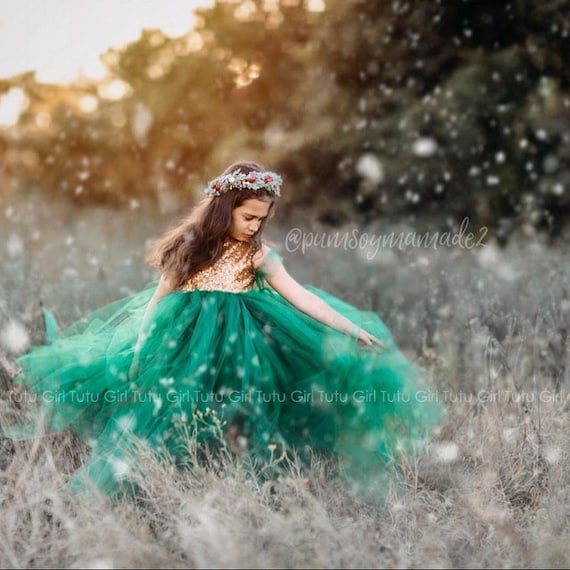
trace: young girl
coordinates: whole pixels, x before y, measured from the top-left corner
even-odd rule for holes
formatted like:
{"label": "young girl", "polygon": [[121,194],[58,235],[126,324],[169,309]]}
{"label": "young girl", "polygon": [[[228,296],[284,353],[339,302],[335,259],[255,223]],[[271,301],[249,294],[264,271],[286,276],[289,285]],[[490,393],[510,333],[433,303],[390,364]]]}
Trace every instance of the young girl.
{"label": "young girl", "polygon": [[398,451],[412,449],[425,438],[440,413],[432,398],[419,398],[423,370],[408,361],[397,348],[387,327],[376,314],[358,309],[315,287],[300,285],[284,268],[281,256],[261,240],[281,190],[282,178],[254,163],[244,162],[234,164],[205,188],[206,197],[183,223],[158,239],[147,260],[161,272],[160,280],[131,296],[100,309],[66,330],[54,344],[38,347],[17,360],[22,369],[17,379],[33,389],[47,414],[47,426],[55,431],[68,427],[90,444],[92,451],[90,462],[71,481],[81,488],[86,479],[108,494],[127,488],[136,457],[130,444],[142,440],[160,455],[167,454],[183,464],[188,455],[188,435],[202,441],[221,431],[239,433],[251,453],[266,456],[289,449],[306,458],[313,451],[336,454],[347,477],[378,479]]}

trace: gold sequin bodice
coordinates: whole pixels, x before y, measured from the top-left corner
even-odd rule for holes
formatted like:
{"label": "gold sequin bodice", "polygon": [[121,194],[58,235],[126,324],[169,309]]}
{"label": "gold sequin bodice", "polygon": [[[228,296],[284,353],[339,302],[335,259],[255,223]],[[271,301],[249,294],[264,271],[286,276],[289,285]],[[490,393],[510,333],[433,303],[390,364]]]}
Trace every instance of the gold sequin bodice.
{"label": "gold sequin bodice", "polygon": [[205,290],[218,290],[237,293],[252,289],[255,277],[255,271],[253,265],[253,248],[248,242],[240,241],[229,237],[224,241],[222,253],[218,260],[209,266],[195,273],[182,288],[182,291],[192,291],[196,289]]}

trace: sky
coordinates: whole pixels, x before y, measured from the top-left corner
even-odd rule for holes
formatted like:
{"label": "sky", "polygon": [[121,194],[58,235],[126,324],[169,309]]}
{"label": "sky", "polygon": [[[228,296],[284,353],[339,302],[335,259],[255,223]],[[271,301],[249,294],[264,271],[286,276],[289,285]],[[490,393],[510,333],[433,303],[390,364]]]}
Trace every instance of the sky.
{"label": "sky", "polygon": [[213,0],[0,0],[0,79],[35,69],[37,81],[49,83],[69,83],[81,76],[96,79],[102,78],[106,72],[98,57],[110,47],[119,47],[137,39],[143,28],[159,28],[168,36],[178,36],[187,32],[193,25],[193,11],[196,7],[213,5]]}

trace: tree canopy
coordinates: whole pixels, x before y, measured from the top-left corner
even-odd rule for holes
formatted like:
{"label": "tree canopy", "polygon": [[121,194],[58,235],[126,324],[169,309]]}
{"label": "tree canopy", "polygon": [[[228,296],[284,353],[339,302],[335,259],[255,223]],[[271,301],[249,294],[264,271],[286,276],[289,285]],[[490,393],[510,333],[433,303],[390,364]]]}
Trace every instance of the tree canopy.
{"label": "tree canopy", "polygon": [[366,221],[380,216],[414,213],[458,220],[466,215],[505,236],[520,221],[556,234],[570,211],[570,0],[516,0],[498,3],[491,0],[413,0],[405,1],[327,0],[323,10],[311,11],[312,3],[299,0],[219,0],[213,8],[200,10],[197,27],[181,37],[169,38],[159,30],[145,30],[137,41],[103,55],[110,76],[102,83],[83,81],[65,85],[38,84],[32,72],[0,80],[0,96],[15,89],[23,92],[28,102],[16,125],[0,130],[0,193],[25,192],[32,188],[85,203],[131,204],[134,200],[149,200],[164,208],[174,208],[198,193],[202,185],[231,162],[244,158],[257,160],[283,173],[286,183],[284,204],[310,206],[332,223],[355,215]]}

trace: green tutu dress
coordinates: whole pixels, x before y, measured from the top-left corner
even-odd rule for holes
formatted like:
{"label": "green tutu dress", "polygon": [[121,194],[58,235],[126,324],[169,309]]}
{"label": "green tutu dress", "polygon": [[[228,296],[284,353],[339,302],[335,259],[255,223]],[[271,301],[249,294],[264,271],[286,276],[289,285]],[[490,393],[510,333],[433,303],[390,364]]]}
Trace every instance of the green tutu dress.
{"label": "green tutu dress", "polygon": [[[52,344],[37,346],[17,360],[22,370],[15,380],[26,385],[36,395],[49,431],[70,429],[90,446],[90,458],[69,483],[77,490],[93,484],[105,493],[113,494],[128,490],[137,455],[131,442],[142,442],[158,453],[184,464],[188,459],[189,438],[206,441],[235,422],[247,440],[249,452],[267,458],[286,449],[308,460],[314,451],[338,458],[343,476],[366,488],[381,480],[399,452],[416,452],[428,439],[431,428],[438,422],[441,410],[425,384],[426,371],[409,361],[395,344],[390,331],[376,313],[362,311],[311,285],[304,286],[340,313],[384,342],[384,350],[359,345],[356,340],[301,312],[267,284],[266,278],[282,264],[282,258],[271,248],[259,268],[254,269],[251,245],[228,237],[218,262],[193,276],[185,287],[162,297],[144,322],[142,342],[136,347],[147,306],[158,284],[154,281],[139,292],[95,311],[64,331]],[[18,425],[6,435],[18,438]]]}

